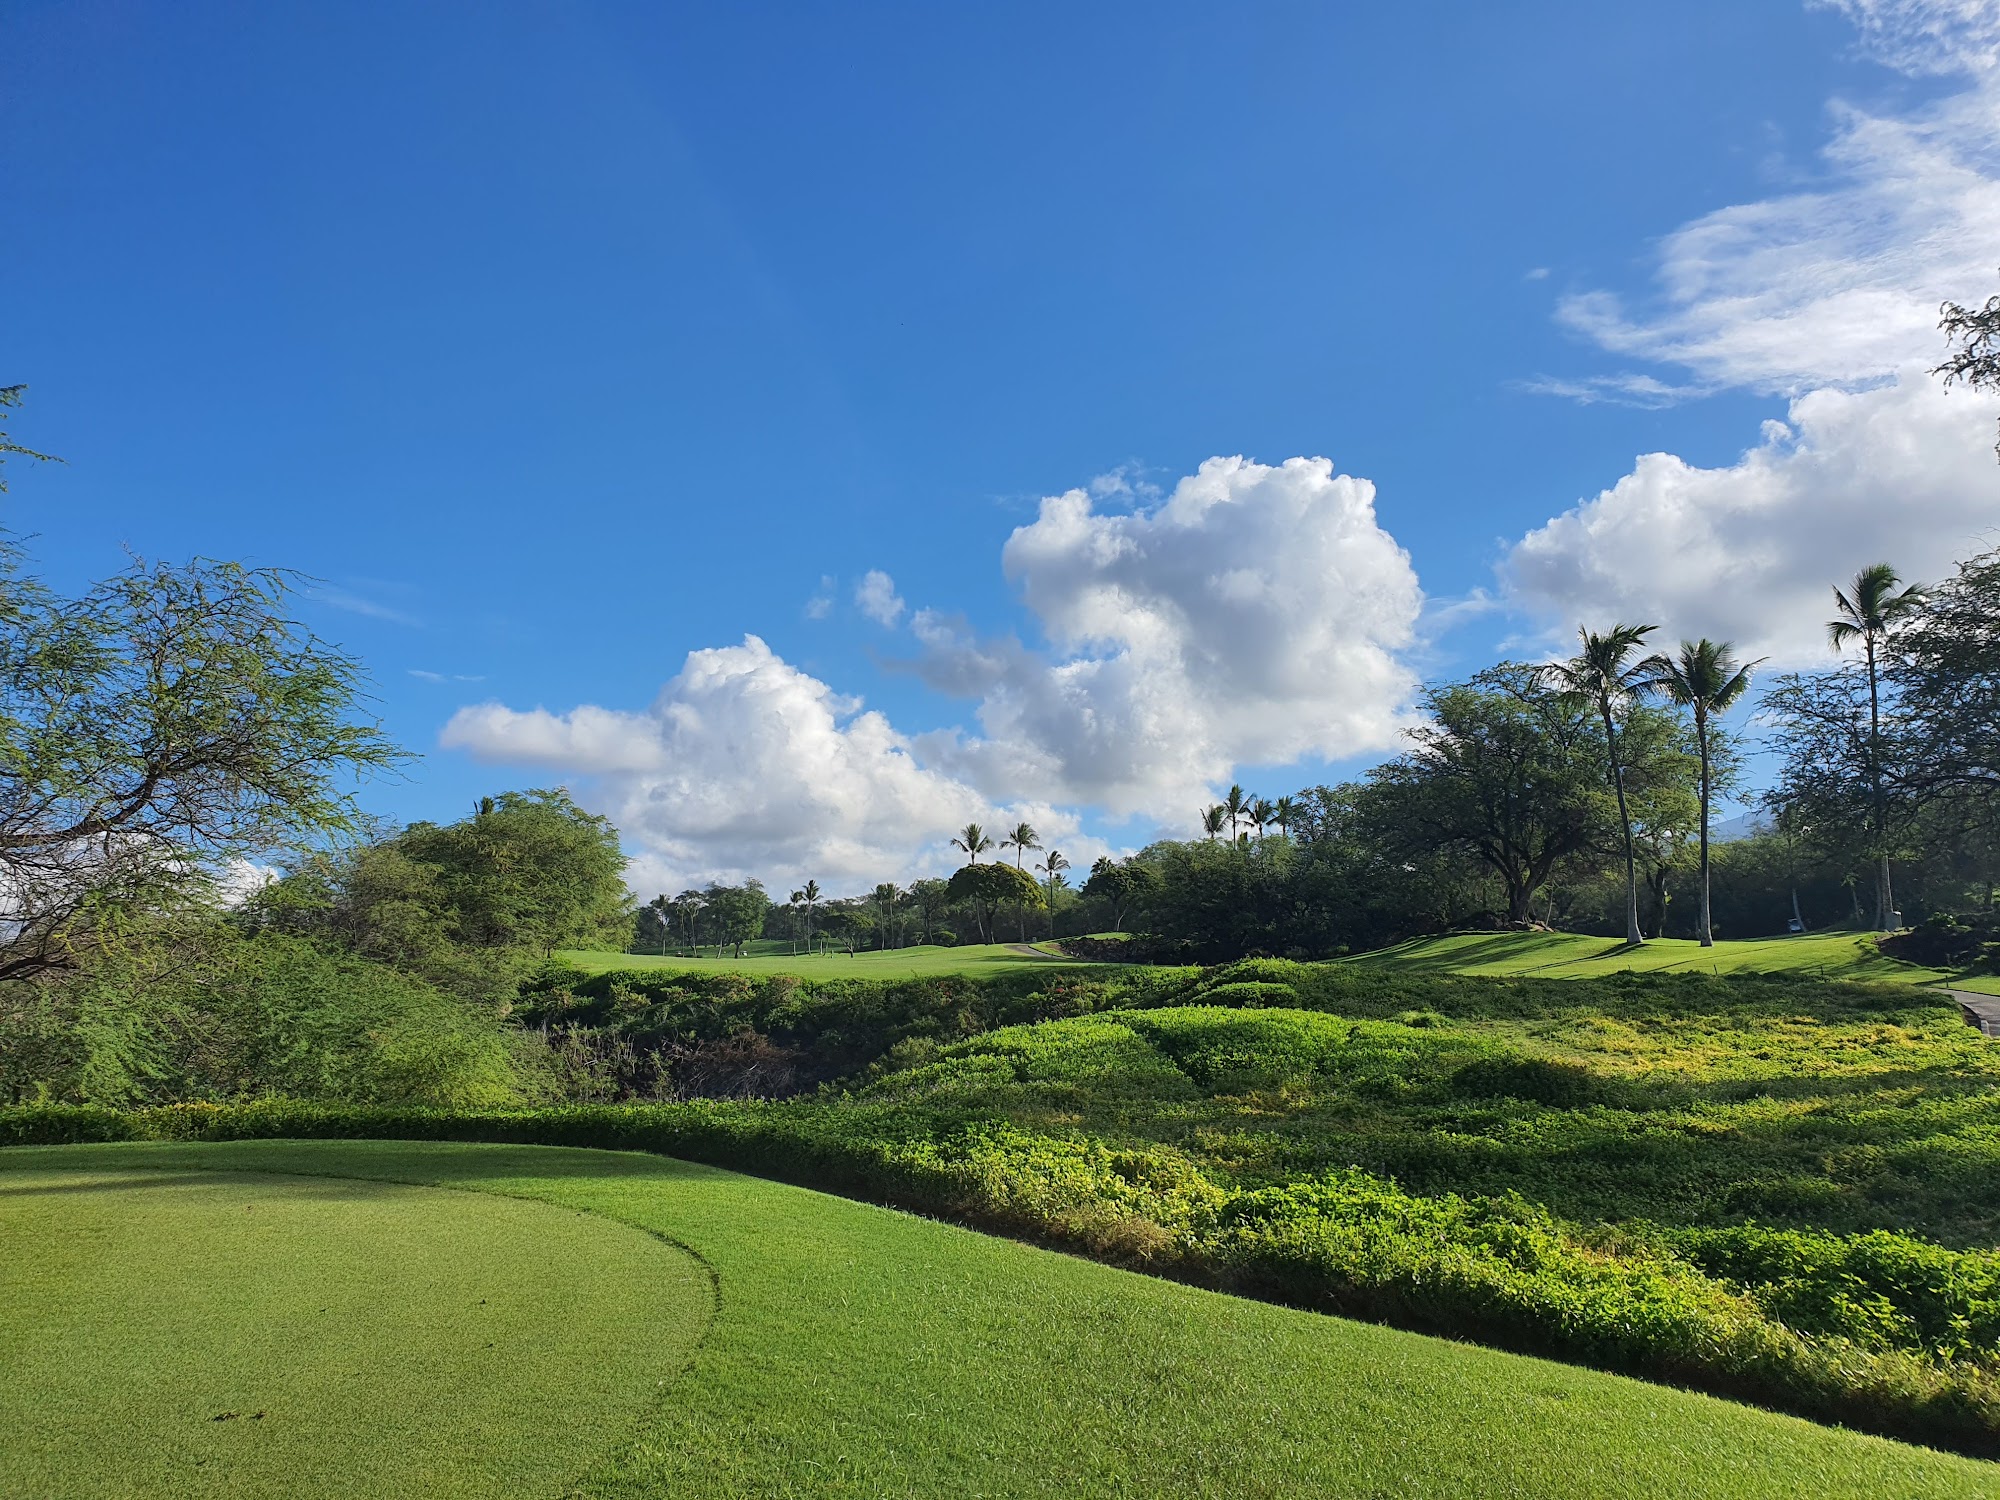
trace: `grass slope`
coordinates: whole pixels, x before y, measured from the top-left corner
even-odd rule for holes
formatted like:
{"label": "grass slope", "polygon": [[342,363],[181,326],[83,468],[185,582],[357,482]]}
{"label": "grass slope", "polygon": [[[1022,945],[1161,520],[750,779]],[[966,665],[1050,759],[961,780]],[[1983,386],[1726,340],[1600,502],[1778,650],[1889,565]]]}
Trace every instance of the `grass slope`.
{"label": "grass slope", "polygon": [[757,943],[744,958],[664,956],[567,950],[555,955],[564,962],[591,974],[629,970],[744,973],[754,975],[787,975],[822,980],[857,978],[892,980],[959,975],[975,977],[1075,967],[1105,967],[1063,958],[1043,945],[1004,943],[950,947],[921,946],[857,953],[790,954],[783,944]]}
{"label": "grass slope", "polygon": [[1780,974],[1918,984],[1951,983],[1959,987],[2000,993],[2000,979],[1990,975],[1967,977],[1883,957],[1866,936],[1848,932],[1813,933],[1758,939],[1720,941],[1706,950],[1693,940],[1652,939],[1636,950],[1613,938],[1546,932],[1457,933],[1416,939],[1341,961],[1355,967],[1496,977],[1585,978],[1628,972],[1727,974]]}
{"label": "grass slope", "polygon": [[714,1307],[706,1271],[686,1252],[622,1225],[538,1203],[365,1181],[226,1173],[78,1170],[89,1158],[74,1153],[58,1170],[0,1172],[0,1493],[25,1496],[487,1496],[552,1494],[623,1440],[691,1353]]}
{"label": "grass slope", "polygon": [[[583,1495],[932,1496],[936,1495],[1361,1496],[1456,1494],[1523,1497],[1980,1496],[1993,1494],[2000,1469],[1632,1381],[1202,1292],[887,1211],[719,1171],[636,1155],[525,1147],[282,1142],[16,1149],[0,1157],[0,1185],[55,1190],[0,1196],[9,1209],[103,1220],[90,1184],[127,1182],[133,1169],[310,1173],[439,1184],[543,1200],[668,1235],[706,1260],[718,1283],[717,1313],[686,1373],[632,1428],[627,1444],[583,1479]],[[115,1344],[78,1334],[46,1357],[99,1381],[67,1458],[82,1471],[103,1472],[140,1437],[118,1420],[131,1375]],[[685,1337],[684,1302],[663,1313],[644,1301],[646,1271],[607,1277],[614,1295],[639,1297],[623,1336]],[[517,1278],[583,1295],[585,1283],[554,1242],[516,1267]],[[105,1279],[136,1274],[128,1256],[105,1255],[94,1268],[48,1278],[88,1308]],[[299,1336],[290,1357],[301,1369],[338,1368],[324,1344]],[[520,1427],[538,1443],[560,1438],[560,1417],[546,1411]],[[48,1312],[9,1294],[28,1333],[48,1327]],[[234,1195],[257,1212],[273,1179],[250,1177]],[[385,1290],[401,1277],[394,1243],[378,1263]],[[587,1381],[594,1354],[572,1367]],[[22,1488],[0,1467],[0,1489]],[[20,1462],[11,1441],[0,1466]]]}

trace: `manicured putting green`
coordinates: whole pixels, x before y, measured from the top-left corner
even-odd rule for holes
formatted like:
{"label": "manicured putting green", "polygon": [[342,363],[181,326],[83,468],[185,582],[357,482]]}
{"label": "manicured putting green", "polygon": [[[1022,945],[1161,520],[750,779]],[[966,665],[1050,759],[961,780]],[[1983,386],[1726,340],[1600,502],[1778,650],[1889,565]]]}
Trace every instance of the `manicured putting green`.
{"label": "manicured putting green", "polygon": [[[435,1183],[541,1198],[672,1236],[712,1266],[720,1294],[713,1322],[683,1376],[644,1415],[633,1438],[587,1476],[579,1492],[603,1500],[722,1497],[1513,1497],[1517,1500],[1986,1497],[2000,1493],[2000,1468],[1617,1377],[1209,1293],[852,1202],[739,1175],[631,1153],[375,1141],[21,1148],[0,1152],[0,1214],[45,1201],[36,1235],[3,1251],[7,1276],[53,1232],[81,1243],[115,1232],[124,1250],[68,1254],[38,1274],[39,1296],[89,1304],[120,1278],[142,1282],[150,1248],[91,1192],[5,1193],[6,1186],[103,1182],[108,1203],[133,1194],[131,1170],[311,1172]],[[72,1386],[62,1434],[69,1463],[101,1480],[137,1438],[120,1413],[135,1379],[114,1340],[121,1323],[86,1310],[70,1316],[97,1341],[64,1358],[96,1373],[93,1388]],[[505,1254],[516,1277],[595,1307],[605,1278],[625,1297],[641,1279],[627,1270],[607,1279],[554,1232],[594,1222],[543,1215],[550,1238]],[[562,1442],[577,1405],[542,1374],[527,1414],[483,1416],[495,1445]],[[402,1259],[386,1247],[360,1281],[391,1291]],[[265,1177],[211,1199],[219,1212],[259,1203]],[[406,1348],[457,1336],[458,1322],[441,1316]],[[188,1247],[237,1232],[210,1213]],[[412,1194],[444,1213],[470,1195]],[[45,1401],[33,1391],[7,1399],[32,1416]],[[265,1275],[254,1252],[232,1261],[244,1276]],[[0,1493],[39,1492],[0,1475]],[[656,1377],[645,1368],[622,1377],[641,1387]],[[117,1493],[93,1482],[61,1493]],[[494,1380],[524,1379],[514,1360]],[[608,1371],[580,1375],[602,1392]]]}
{"label": "manicured putting green", "polygon": [[512,1497],[558,1494],[632,1435],[684,1367],[713,1310],[707,1271],[686,1252],[624,1224],[539,1202],[370,1181],[224,1173],[0,1172],[0,1496]]}

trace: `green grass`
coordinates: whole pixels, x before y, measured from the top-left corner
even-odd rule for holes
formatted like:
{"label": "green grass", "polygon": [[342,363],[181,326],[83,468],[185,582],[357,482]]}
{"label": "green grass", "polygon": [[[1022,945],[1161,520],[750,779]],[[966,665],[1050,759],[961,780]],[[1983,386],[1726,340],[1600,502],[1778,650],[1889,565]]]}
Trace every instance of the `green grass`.
{"label": "green grass", "polygon": [[789,975],[818,980],[853,978],[892,980],[959,975],[975,977],[1072,967],[1104,967],[1067,959],[1048,950],[1048,945],[1003,943],[949,947],[925,946],[847,953],[791,954],[784,944],[757,943],[744,958],[664,956],[566,950],[555,955],[563,962],[591,974],[630,970]]}
{"label": "green grass", "polygon": [[[323,1228],[351,1245],[377,1240],[373,1283],[386,1300],[447,1307],[415,1342],[426,1350],[468,1319],[476,1278],[406,1287],[409,1246],[446,1232],[426,1222],[487,1209],[488,1199],[340,1186],[304,1199],[295,1178],[209,1176],[224,1169],[440,1184],[550,1202],[593,1218],[492,1201],[511,1295],[583,1301],[548,1320],[595,1331],[547,1352],[524,1347],[493,1382],[526,1385],[560,1373],[599,1389],[600,1341],[657,1340],[656,1364],[675,1364],[691,1327],[685,1265],[650,1243],[625,1267],[571,1257],[632,1243],[607,1218],[670,1238],[701,1258],[716,1278],[715,1316],[683,1376],[656,1399],[644,1369],[619,1375],[634,1387],[601,1418],[624,1423],[626,1442],[587,1472],[578,1492],[593,1496],[1425,1496],[1595,1497],[1992,1496],[2000,1469],[1633,1381],[1208,1293],[794,1188],[646,1156],[520,1147],[282,1142],[13,1149],[0,1162],[0,1224],[34,1224],[1,1260],[9,1358],[0,1361],[0,1492],[161,1493],[118,1476],[143,1473],[151,1444],[179,1452],[284,1439],[290,1415],[207,1425],[211,1401],[188,1403],[162,1427],[133,1427],[130,1412],[161,1412],[173,1393],[123,1349],[145,1300],[115,1291],[158,1281],[175,1306],[214,1286],[241,1338],[202,1352],[217,1370],[242,1369],[239,1403],[264,1399],[257,1371],[278,1366],[347,1417],[340,1382],[358,1350],[300,1322],[277,1290],[239,1299],[228,1289],[244,1277],[282,1284],[258,1253],[230,1249],[237,1214],[305,1212],[296,1203],[429,1205],[369,1221],[334,1213]],[[346,1465],[399,1463],[398,1404],[423,1398],[423,1380],[380,1380],[346,1450],[307,1455],[287,1494],[356,1494]],[[497,1450],[533,1463],[538,1444],[570,1452],[567,1396],[537,1386],[532,1417],[487,1430]],[[221,1257],[206,1276],[160,1278],[161,1247],[128,1220],[164,1211],[193,1255],[211,1242]],[[29,1419],[66,1434],[49,1470],[69,1491],[34,1483],[18,1436]],[[598,1296],[629,1303],[622,1326],[607,1330],[589,1309]],[[50,1382],[67,1382],[73,1411],[48,1415]],[[42,1351],[31,1380],[13,1351],[27,1343]],[[202,1494],[258,1493],[203,1475]],[[422,1469],[403,1493],[444,1493]],[[533,1483],[507,1483],[491,1493],[534,1494]]]}
{"label": "green grass", "polygon": [[705,1269],[685,1252],[628,1226],[539,1203],[358,1180],[246,1175],[231,1172],[114,1170],[90,1153],[71,1153],[34,1172],[13,1161],[0,1184],[0,1493],[27,1496],[474,1496],[551,1494],[622,1441],[686,1362],[713,1312]]}
{"label": "green grass", "polygon": [[2000,994],[2000,976],[1965,976],[1883,957],[1866,936],[1850,932],[1811,933],[1759,939],[1720,941],[1707,950],[1692,940],[1654,939],[1635,950],[1614,938],[1543,932],[1460,933],[1417,939],[1343,960],[1354,966],[1499,977],[1586,978],[1625,972],[1663,972],[1717,974],[1782,974],[1916,984],[1951,983],[1960,987]]}

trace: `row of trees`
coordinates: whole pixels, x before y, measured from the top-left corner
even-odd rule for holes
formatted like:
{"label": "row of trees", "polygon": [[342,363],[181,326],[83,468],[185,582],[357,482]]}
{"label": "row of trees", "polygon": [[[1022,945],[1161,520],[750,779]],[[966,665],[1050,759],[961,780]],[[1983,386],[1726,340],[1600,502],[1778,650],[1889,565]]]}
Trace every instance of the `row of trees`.
{"label": "row of trees", "polygon": [[[1753,833],[1716,846],[1712,826],[1716,799],[1742,790],[1746,740],[1724,720],[1750,694],[1753,669],[1725,641],[1684,641],[1673,653],[1648,651],[1652,627],[1623,625],[1581,634],[1577,655],[1553,665],[1506,661],[1466,679],[1426,688],[1403,752],[1354,782],[1265,799],[1236,786],[1201,815],[1202,838],[1159,842],[1124,860],[1098,860],[1077,888],[1057,850],[1028,868],[1042,842],[1025,823],[997,838],[973,824],[950,840],[966,864],[949,880],[925,880],[828,901],[813,882],[780,907],[749,886],[772,936],[861,947],[1013,933],[1144,933],[1162,951],[1217,957],[1246,952],[1322,954],[1455,926],[1555,923],[1639,941],[1672,932],[1711,942],[1718,931],[1744,936],[1835,922],[1895,926],[1894,880],[1901,880],[1917,914],[1992,906],[2000,833],[2000,549],[1969,558],[1932,588],[1905,586],[1888,564],[1874,565],[1834,592],[1827,633],[1841,656],[1824,671],[1781,674],[1767,684],[1757,711],[1778,769],[1773,786],[1751,798]],[[703,929],[671,929],[681,942],[729,940],[721,917]]]}

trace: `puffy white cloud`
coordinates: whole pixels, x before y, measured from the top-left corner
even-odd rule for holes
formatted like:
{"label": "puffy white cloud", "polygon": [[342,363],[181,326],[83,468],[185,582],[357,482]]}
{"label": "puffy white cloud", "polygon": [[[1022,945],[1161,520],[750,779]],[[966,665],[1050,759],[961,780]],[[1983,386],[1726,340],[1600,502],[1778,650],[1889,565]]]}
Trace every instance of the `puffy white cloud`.
{"label": "puffy white cloud", "polygon": [[1002,563],[1049,640],[1051,653],[1033,652],[1012,639],[984,642],[932,611],[921,611],[911,623],[925,651],[918,668],[935,688],[979,699],[980,736],[932,735],[918,741],[922,752],[993,794],[1027,795],[1059,804],[1089,803],[1116,815],[1144,812],[1184,826],[1208,791],[1242,765],[1283,764],[1308,756],[1339,757],[1392,744],[1415,679],[1398,654],[1411,642],[1423,599],[1408,556],[1375,520],[1373,486],[1312,457],[1270,466],[1235,457],[1209,459],[1155,507],[1101,511],[1098,495],[1082,488],[1043,500],[1037,520],[1012,533]]}
{"label": "puffy white cloud", "polygon": [[1993,539],[1988,529],[2000,523],[2000,466],[1995,463],[1993,404],[1964,393],[1944,393],[1919,370],[1888,386],[1857,392],[1821,389],[1792,402],[1789,423],[1767,422],[1762,440],[1733,465],[1701,469],[1665,452],[1646,455],[1615,485],[1531,532],[1511,549],[1501,569],[1512,600],[1567,630],[1579,621],[1659,623],[1664,638],[1707,636],[1735,640],[1747,655],[1768,654],[1785,664],[1822,656],[1833,586],[1874,561],[1888,560],[1907,578],[1937,578],[1958,557]]}
{"label": "puffy white cloud", "polygon": [[1683,366],[1697,377],[1690,387],[1627,372],[1541,386],[1564,395],[1651,405],[1729,387],[1790,395],[1787,423],[1766,422],[1763,437],[1734,464],[1702,469],[1664,452],[1642,456],[1624,478],[1518,540],[1500,566],[1509,601],[1550,622],[1658,621],[1665,635],[1734,638],[1745,651],[1796,664],[1822,656],[1831,584],[1881,559],[1913,578],[1939,577],[1955,558],[1991,541],[2000,510],[1993,402],[1963,390],[1947,393],[1925,372],[1947,352],[1936,325],[1941,301],[1983,301],[2000,259],[2000,81],[1990,70],[2000,38],[2000,7],[1913,0],[1843,0],[1868,49],[1898,68],[1975,74],[1967,88],[1902,119],[1837,108],[1825,182],[1814,190],[1721,209],[1670,233],[1662,243],[1658,300],[1635,314],[1604,292],[1568,299],[1558,315],[1609,350]]}
{"label": "puffy white cloud", "polygon": [[1837,106],[1835,133],[1825,152],[1828,181],[1816,189],[1717,210],[1670,233],[1662,243],[1656,297],[1634,309],[1608,291],[1587,292],[1562,301],[1559,319],[1612,352],[1683,366],[1701,377],[1692,387],[1632,373],[1540,384],[1555,393],[1658,404],[1728,385],[1791,395],[1820,386],[1877,382],[1912,364],[1936,365],[1946,350],[1936,327],[1940,302],[1982,300],[2000,262],[2000,80],[1987,80],[1906,118],[1880,117]]}
{"label": "puffy white cloud", "polygon": [[893,580],[889,574],[880,570],[869,570],[856,586],[854,593],[855,603],[865,616],[886,628],[894,626],[905,611],[905,602],[896,592]]}
{"label": "puffy white cloud", "polygon": [[714,879],[763,878],[773,889],[811,877],[837,892],[946,866],[947,838],[969,820],[996,826],[1026,818],[1082,865],[1105,846],[1077,837],[1075,816],[1023,802],[1002,810],[965,783],[924,767],[886,719],[782,660],[759,638],[748,635],[739,646],[694,651],[648,709],[634,713],[585,705],[557,715],[541,708],[520,712],[494,702],[461,710],[446,726],[441,743],[488,761],[543,767],[588,778],[580,793],[618,826],[635,858],[630,881],[645,895]]}
{"label": "puffy white cloud", "polygon": [[[1005,544],[1001,562],[1052,649],[1032,650],[1012,638],[982,642],[962,625],[922,609],[909,622],[922,654],[911,666],[934,686],[977,700],[978,734],[950,730],[913,737],[780,658],[760,639],[693,653],[648,709],[636,712],[585,705],[560,712],[487,703],[459,710],[441,734],[444,747],[584,778],[579,795],[617,824],[635,858],[632,881],[642,892],[755,874],[776,888],[812,876],[833,890],[949,866],[947,839],[968,820],[1003,828],[1025,818],[1082,869],[1108,845],[1082,831],[1080,809],[1153,813],[1180,826],[1239,767],[1382,748],[1393,742],[1414,678],[1397,653],[1411,642],[1423,601],[1408,557],[1375,521],[1372,486],[1314,458],[1270,466],[1218,457],[1153,504],[1150,491],[1118,483],[1051,497]],[[865,578],[856,599],[885,624],[905,610],[886,573]],[[1100,510],[1113,497],[1144,508]]]}

